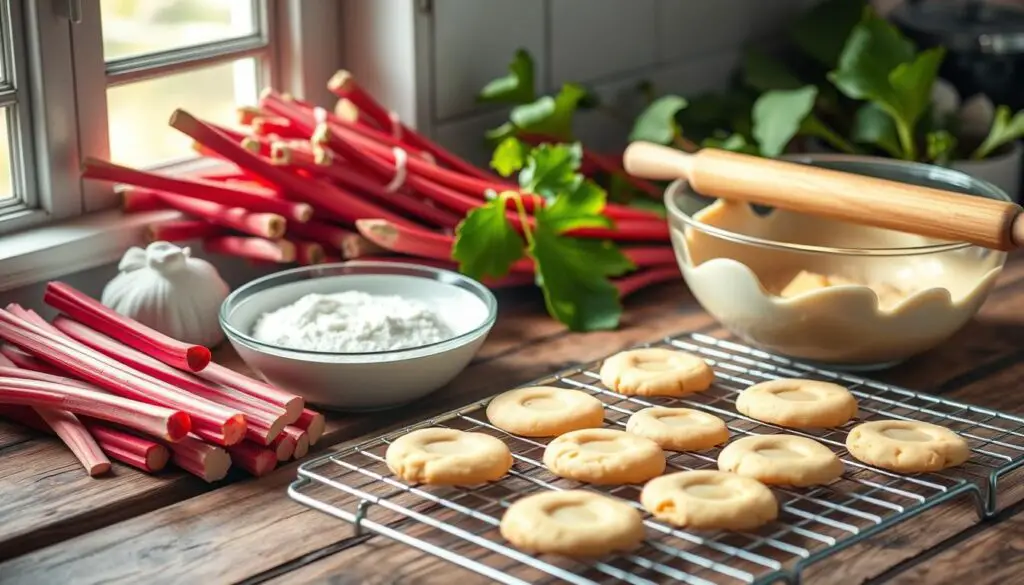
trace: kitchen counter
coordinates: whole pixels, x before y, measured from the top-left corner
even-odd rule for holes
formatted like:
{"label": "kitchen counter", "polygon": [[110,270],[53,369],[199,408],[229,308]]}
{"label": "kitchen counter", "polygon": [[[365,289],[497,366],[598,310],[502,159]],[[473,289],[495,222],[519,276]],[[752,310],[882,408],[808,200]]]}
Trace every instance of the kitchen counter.
{"label": "kitchen counter", "polygon": [[[474,584],[490,582],[481,576],[379,536],[357,535],[351,525],[292,501],[285,493],[299,463],[290,462],[258,480],[240,472],[213,486],[171,468],[154,477],[117,464],[111,477],[88,478],[72,455],[57,442],[0,421],[0,583],[197,583],[327,583],[368,585],[390,583]],[[700,308],[680,283],[642,292],[630,298],[621,331],[586,334],[569,333],[545,315],[540,297],[530,293],[502,293],[499,321],[473,364],[450,385],[422,402],[391,412],[330,418],[326,433],[306,460],[331,449],[462,405],[575,364],[591,361],[632,345],[686,331],[701,331],[720,338],[728,337]],[[1019,477],[1009,475],[1000,500],[1003,512],[980,523],[970,500],[954,499],[812,565],[804,574],[806,583],[850,584],[859,582],[996,584],[1013,581],[1024,569],[1024,489]],[[866,376],[1015,414],[1024,414],[1024,256],[1010,258],[999,284],[977,318],[944,345],[895,369]],[[229,352],[221,349],[218,359],[241,366]]]}

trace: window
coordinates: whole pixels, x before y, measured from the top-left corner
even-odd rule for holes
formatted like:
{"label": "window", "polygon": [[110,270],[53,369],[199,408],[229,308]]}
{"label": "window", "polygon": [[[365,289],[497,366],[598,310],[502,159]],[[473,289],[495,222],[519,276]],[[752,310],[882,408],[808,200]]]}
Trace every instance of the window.
{"label": "window", "polygon": [[44,1],[0,0],[0,236],[46,223],[116,207],[117,201],[110,185],[78,179],[78,170],[84,157],[95,156],[138,167],[170,167],[194,156],[190,139],[168,127],[169,116],[178,107],[205,119],[229,126],[236,124],[236,106],[256,103],[261,87],[271,86],[305,96],[304,89],[323,84],[340,64],[336,27],[322,25],[325,21],[339,23],[337,3],[332,0],[60,0]]}

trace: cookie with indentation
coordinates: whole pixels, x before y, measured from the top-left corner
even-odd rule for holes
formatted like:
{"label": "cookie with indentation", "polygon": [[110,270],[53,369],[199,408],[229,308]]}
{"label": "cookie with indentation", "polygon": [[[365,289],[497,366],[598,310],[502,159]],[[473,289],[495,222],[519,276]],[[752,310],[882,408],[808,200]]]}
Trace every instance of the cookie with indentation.
{"label": "cookie with indentation", "polygon": [[757,420],[791,428],[824,428],[841,426],[857,415],[858,404],[854,396],[843,386],[829,382],[792,378],[765,381],[751,386],[738,395],[735,406],[739,412]]}
{"label": "cookie with indentation", "polygon": [[602,383],[611,390],[624,395],[649,396],[667,396],[678,397],[706,390],[714,380],[714,373],[710,366],[699,356],[683,351],[660,348],[639,348],[618,353],[606,359],[603,363],[599,373]]}
{"label": "cookie with indentation", "polygon": [[650,439],[617,430],[603,429],[582,429],[563,434],[551,441],[544,451],[543,462],[551,472],[561,477],[587,483],[604,485],[615,484],[633,484],[642,483],[661,474],[666,466],[665,454],[659,445]]}
{"label": "cookie with indentation", "polygon": [[863,423],[854,427],[847,436],[846,446],[851,455],[866,464],[901,473],[912,473],[937,471],[962,464],[970,457],[970,446],[964,438],[945,427],[920,421],[883,420]]}
{"label": "cookie with indentation", "polygon": [[430,427],[413,431],[393,441],[386,450],[385,459],[387,466],[394,474],[407,482],[437,485],[473,485],[496,480],[507,474],[513,462],[510,450],[504,442],[488,434],[438,427]]}
{"label": "cookie with indentation", "polygon": [[631,415],[626,424],[626,432],[648,438],[659,444],[664,450],[679,451],[698,451],[712,448],[727,441],[730,435],[727,426],[723,420],[711,414],[697,410],[685,408],[660,407],[656,406],[640,410]]}
{"label": "cookie with indentation", "polygon": [[510,390],[494,397],[487,406],[486,416],[493,425],[512,434],[529,437],[554,437],[573,430],[602,427],[604,417],[604,404],[591,394],[578,390],[544,386],[537,386]]}
{"label": "cookie with indentation", "polygon": [[503,515],[499,527],[501,535],[519,550],[535,554],[549,553],[573,557],[596,557],[615,552],[625,552],[636,548],[644,538],[645,532],[640,511],[623,501],[593,492],[581,490],[546,491],[529,495],[514,502]]}
{"label": "cookie with indentation", "polygon": [[770,489],[757,480],[734,474],[711,470],[698,470],[673,473],[656,478],[644,485],[640,497],[641,505],[656,518],[675,526],[692,529],[718,529],[742,531],[752,530],[776,519],[778,515],[778,503]]}
{"label": "cookie with indentation", "polygon": [[785,485],[801,487],[827,484],[840,477],[844,469],[843,463],[831,449],[815,440],[801,436],[782,434],[769,434],[743,437],[731,443],[722,450],[718,458],[719,471],[729,472],[752,478],[769,485]]}

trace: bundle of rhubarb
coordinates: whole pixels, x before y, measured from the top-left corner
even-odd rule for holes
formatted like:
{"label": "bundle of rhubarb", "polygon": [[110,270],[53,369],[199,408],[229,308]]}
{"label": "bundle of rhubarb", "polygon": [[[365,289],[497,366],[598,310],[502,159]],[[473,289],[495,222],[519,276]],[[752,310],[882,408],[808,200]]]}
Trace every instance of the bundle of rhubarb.
{"label": "bundle of rhubarb", "polygon": [[110,458],[146,472],[157,473],[170,462],[210,483],[224,478],[233,465],[259,477],[271,471],[282,461],[303,457],[324,431],[324,416],[305,407],[304,399],[212,362],[210,349],[175,340],[121,315],[64,283],[50,282],[43,301],[61,313],[51,322],[15,303],[0,312],[0,416],[61,438],[93,477],[110,471]]}
{"label": "bundle of rhubarb", "polygon": [[177,241],[201,238],[208,252],[237,255],[254,261],[314,263],[342,259],[398,260],[456,269],[493,287],[535,284],[542,289],[550,314],[574,330],[612,329],[619,325],[622,298],[649,285],[679,277],[666,222],[655,210],[606,203],[606,192],[581,172],[582,163],[601,159],[603,168],[615,164],[584,150],[578,143],[526,143],[510,136],[495,151],[491,171],[475,167],[404,124],[358,84],[349,73],[341,71],[327,85],[340,98],[332,112],[270,89],[263,92],[257,107],[240,108],[241,131],[201,120],[182,110],[174,111],[169,125],[192,138],[199,154],[224,164],[214,170],[186,176],[142,171],[92,159],[84,165],[84,177],[120,184],[126,212],[175,209],[187,218],[150,226],[151,239]]}

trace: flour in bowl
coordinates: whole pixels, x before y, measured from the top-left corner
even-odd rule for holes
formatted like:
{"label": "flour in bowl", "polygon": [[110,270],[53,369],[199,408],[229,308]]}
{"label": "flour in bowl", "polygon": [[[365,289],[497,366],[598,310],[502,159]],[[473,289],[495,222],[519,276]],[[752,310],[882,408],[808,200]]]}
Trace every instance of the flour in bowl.
{"label": "flour in bowl", "polygon": [[435,312],[422,303],[396,295],[372,295],[358,290],[331,294],[308,294],[294,303],[261,315],[254,328],[253,337],[262,342],[299,350],[342,353],[355,353],[397,350],[439,342],[452,337],[453,333]]}

